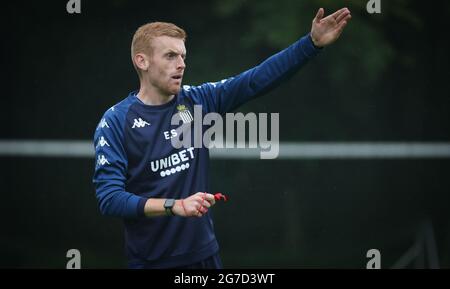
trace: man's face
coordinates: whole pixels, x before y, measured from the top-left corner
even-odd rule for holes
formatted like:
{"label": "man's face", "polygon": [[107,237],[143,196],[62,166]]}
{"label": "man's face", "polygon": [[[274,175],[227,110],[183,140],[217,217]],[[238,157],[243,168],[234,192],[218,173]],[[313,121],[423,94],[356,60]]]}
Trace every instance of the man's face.
{"label": "man's face", "polygon": [[147,78],[150,82],[161,94],[169,96],[176,94],[180,91],[185,65],[186,50],[184,42],[182,39],[165,36],[162,36],[152,39],[152,54],[150,57],[150,63]]}

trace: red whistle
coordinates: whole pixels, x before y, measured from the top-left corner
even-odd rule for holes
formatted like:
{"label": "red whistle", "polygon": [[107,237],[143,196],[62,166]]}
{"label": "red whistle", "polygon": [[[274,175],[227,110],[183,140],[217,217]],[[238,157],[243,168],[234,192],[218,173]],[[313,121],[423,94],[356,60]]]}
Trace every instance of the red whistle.
{"label": "red whistle", "polygon": [[215,200],[219,201],[219,200],[223,199],[226,203],[227,200],[227,197],[221,193],[219,192],[215,193],[214,196]]}

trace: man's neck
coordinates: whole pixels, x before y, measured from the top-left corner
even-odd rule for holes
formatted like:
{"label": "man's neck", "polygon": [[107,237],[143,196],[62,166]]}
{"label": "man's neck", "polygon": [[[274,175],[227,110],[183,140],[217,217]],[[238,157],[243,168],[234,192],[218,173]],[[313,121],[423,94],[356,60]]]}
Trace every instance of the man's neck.
{"label": "man's neck", "polygon": [[154,86],[150,87],[141,83],[141,85],[138,93],[137,96],[144,104],[149,105],[161,105],[166,103],[173,99],[174,95],[167,95],[161,94]]}

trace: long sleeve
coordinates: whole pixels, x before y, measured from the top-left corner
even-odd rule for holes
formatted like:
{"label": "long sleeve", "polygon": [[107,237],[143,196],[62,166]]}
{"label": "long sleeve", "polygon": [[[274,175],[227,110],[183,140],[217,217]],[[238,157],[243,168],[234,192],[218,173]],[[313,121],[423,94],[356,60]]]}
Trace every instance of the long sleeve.
{"label": "long sleeve", "polygon": [[100,122],[95,132],[94,139],[96,165],[93,180],[95,186],[97,198],[100,210],[104,215],[114,216],[126,218],[134,218],[143,216],[146,199],[126,191],[125,189],[127,165],[127,158],[124,146],[123,128],[124,116],[121,120],[120,112],[108,110]]}
{"label": "long sleeve", "polygon": [[313,44],[309,34],[307,34],[289,47],[270,57],[257,66],[246,71],[236,76],[213,83],[208,83],[198,86],[184,86],[182,91],[191,97],[195,102],[203,105],[206,112],[217,112],[221,114],[231,111],[246,102],[267,92],[271,89],[275,87],[281,82],[291,76],[301,68],[306,62],[317,54],[321,49],[316,48]]}

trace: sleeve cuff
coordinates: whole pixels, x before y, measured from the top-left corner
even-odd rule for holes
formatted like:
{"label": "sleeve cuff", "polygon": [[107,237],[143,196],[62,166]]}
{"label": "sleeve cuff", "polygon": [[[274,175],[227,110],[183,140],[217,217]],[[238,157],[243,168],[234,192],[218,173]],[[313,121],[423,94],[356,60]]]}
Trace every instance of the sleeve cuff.
{"label": "sleeve cuff", "polygon": [[137,215],[140,219],[140,217],[145,217],[145,205],[148,199],[146,198],[140,198],[137,205]]}
{"label": "sleeve cuff", "polygon": [[311,33],[308,33],[309,40],[314,48],[320,50],[324,48],[322,47],[316,46],[313,41],[312,38]]}
{"label": "sleeve cuff", "polygon": [[308,34],[301,38],[300,41],[300,47],[303,53],[306,57],[310,58],[314,56],[324,49],[322,48],[324,47],[319,47],[315,46],[312,40],[311,35],[309,32]]}

